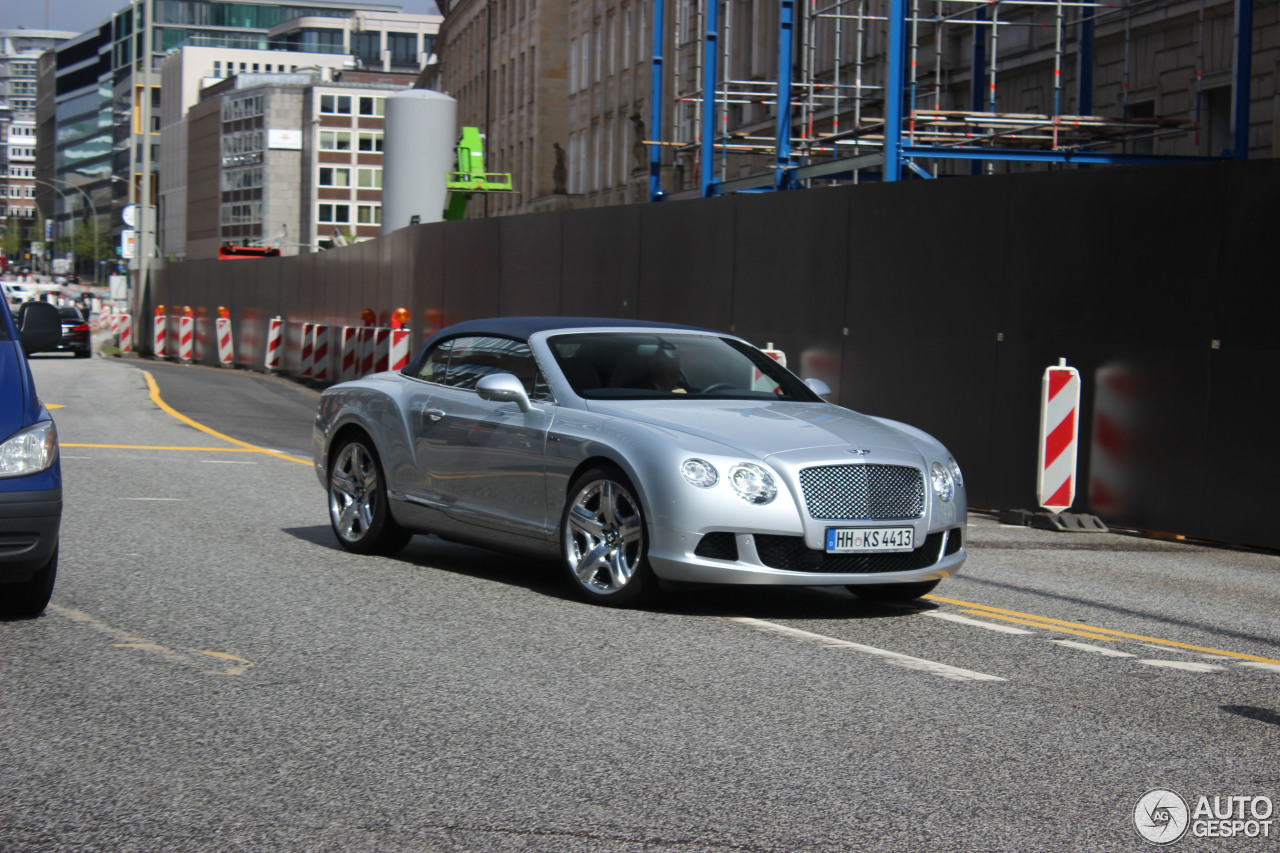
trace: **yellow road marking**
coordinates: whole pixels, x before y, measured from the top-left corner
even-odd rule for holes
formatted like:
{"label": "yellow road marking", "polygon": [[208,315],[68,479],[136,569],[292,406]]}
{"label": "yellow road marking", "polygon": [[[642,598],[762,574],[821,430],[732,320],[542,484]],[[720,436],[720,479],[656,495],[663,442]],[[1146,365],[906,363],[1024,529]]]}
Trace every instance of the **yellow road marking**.
{"label": "yellow road marking", "polygon": [[66,404],[45,404],[45,408],[50,410],[64,408]]}
{"label": "yellow road marking", "polygon": [[158,385],[150,371],[142,370],[150,391],[150,399],[163,411],[175,418],[200,431],[219,439],[241,447],[250,452],[257,452],[285,460],[308,465],[313,463],[309,460],[304,460],[264,448],[233,438],[204,425],[177,411],[170,406],[161,398]]}
{"label": "yellow road marking", "polygon": [[[196,649],[175,649],[132,634],[103,622],[91,615],[82,611],[50,604],[48,609],[71,620],[85,625],[102,634],[119,641],[111,644],[115,648],[139,650],[177,664],[199,667],[205,674],[240,676],[254,666],[253,662],[230,654]],[[205,658],[196,656],[212,657],[216,660],[238,664],[224,669],[205,669]]]}
{"label": "yellow road marking", "polygon": [[1038,624],[1042,627],[1062,626],[1081,629],[1114,637],[1154,643],[1162,646],[1220,655],[1236,659],[1280,665],[1280,660],[1173,641],[1098,627],[1081,623],[1062,620],[965,601],[946,598],[930,594],[923,597],[929,600],[977,609],[985,615],[1000,614],[1031,620],[1027,624]]}
{"label": "yellow road marking", "polygon": [[1027,625],[1052,630],[1059,632],[1103,641],[1114,642],[1120,639],[1116,637],[1110,637],[1095,633],[1089,633],[1045,624],[1044,622],[1021,618],[1000,615],[987,611],[975,609],[961,609],[962,613],[977,615],[1002,621]]}

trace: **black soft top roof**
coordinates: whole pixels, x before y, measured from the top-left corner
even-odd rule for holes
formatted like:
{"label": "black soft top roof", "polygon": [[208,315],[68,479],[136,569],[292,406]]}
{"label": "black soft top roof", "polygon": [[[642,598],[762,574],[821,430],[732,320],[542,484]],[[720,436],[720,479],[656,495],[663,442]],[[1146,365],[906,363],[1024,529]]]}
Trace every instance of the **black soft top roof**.
{"label": "black soft top roof", "polygon": [[662,328],[704,332],[715,332],[704,328],[680,324],[620,318],[535,316],[521,316],[471,320],[462,322],[443,328],[430,337],[422,349],[428,348],[440,340],[461,335],[489,334],[525,341],[534,333],[551,330],[606,327]]}

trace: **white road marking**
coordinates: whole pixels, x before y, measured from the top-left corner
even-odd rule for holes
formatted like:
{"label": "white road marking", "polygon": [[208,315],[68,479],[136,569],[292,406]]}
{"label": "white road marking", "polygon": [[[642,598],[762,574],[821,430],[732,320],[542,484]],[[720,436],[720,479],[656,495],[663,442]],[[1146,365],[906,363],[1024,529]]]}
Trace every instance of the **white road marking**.
{"label": "white road marking", "polygon": [[1018,635],[1030,635],[1036,632],[1011,626],[983,621],[960,615],[942,611],[926,611],[924,615],[964,625],[978,627],[1002,633]]}
{"label": "white road marking", "polygon": [[1185,661],[1178,661],[1147,659],[1137,661],[1143,664],[1186,671],[1203,673],[1224,671],[1224,667],[1213,664]]}
{"label": "white road marking", "polygon": [[992,675],[960,668],[941,663],[809,632],[750,617],[723,617],[728,620],[767,632],[780,634],[828,648],[847,649],[882,658],[891,664],[958,681],[1006,681],[1007,679]]}
{"label": "white road marking", "polygon": [[125,498],[121,500],[136,501],[183,502],[190,499],[172,498],[142,497],[136,498]]}
{"label": "white road marking", "polygon": [[257,465],[258,463],[254,461],[230,460],[200,460],[205,464],[230,464],[253,465]]}
{"label": "white road marking", "polygon": [[1051,640],[1051,642],[1067,647],[1099,654],[1110,657],[1125,658],[1130,658],[1135,657],[1135,655],[1107,647],[1102,647],[1070,640]]}
{"label": "white road marking", "polygon": [[1273,663],[1250,661],[1238,663],[1240,666],[1253,668],[1280,673],[1280,665],[1278,665]]}

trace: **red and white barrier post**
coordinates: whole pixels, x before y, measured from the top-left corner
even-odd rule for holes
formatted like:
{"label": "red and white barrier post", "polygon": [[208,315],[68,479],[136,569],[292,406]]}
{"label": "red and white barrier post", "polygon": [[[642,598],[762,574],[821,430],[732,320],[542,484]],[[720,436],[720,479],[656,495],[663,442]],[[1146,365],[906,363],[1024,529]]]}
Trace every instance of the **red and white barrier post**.
{"label": "red and white barrier post", "polygon": [[1044,509],[1057,514],[1071,507],[1075,496],[1081,380],[1077,369],[1066,366],[1066,358],[1060,360],[1059,365],[1046,368],[1042,382],[1041,418],[1037,483],[1037,500]]}
{"label": "red and white barrier post", "polygon": [[163,306],[156,313],[154,318],[153,350],[155,358],[165,358],[167,354],[166,350],[167,334],[166,336],[167,318],[163,311]]}
{"label": "red and white barrier post", "polygon": [[313,324],[303,322],[302,327],[300,370],[300,376],[307,378],[311,377],[313,356]]}
{"label": "red and white barrier post", "polygon": [[179,359],[184,363],[191,363],[193,359],[194,331],[194,316],[184,315],[179,318],[179,329],[178,352]]}
{"label": "red and white barrier post", "polygon": [[410,348],[410,331],[406,329],[395,329],[390,331],[390,341],[389,370],[396,371],[402,370],[408,365]]}
{"label": "red and white barrier post", "polygon": [[328,382],[329,348],[328,340],[330,328],[326,325],[314,325],[313,330],[312,363],[311,377],[318,382]]}
{"label": "red and white barrier post", "polygon": [[358,327],[342,326],[339,337],[339,345],[341,365],[339,377],[340,381],[349,381],[357,378],[357,368],[359,364],[359,331]]}
{"label": "red and white barrier post", "polygon": [[381,372],[388,369],[390,350],[390,342],[391,328],[375,328],[375,344],[374,367],[373,372]]}
{"label": "red and white barrier post", "polygon": [[279,370],[282,344],[283,318],[278,316],[269,320],[268,336],[264,360],[264,369],[269,372],[275,372]]}
{"label": "red and white barrier post", "polygon": [[375,327],[362,327],[359,331],[359,375],[364,376],[375,372]]}
{"label": "red and white barrier post", "polygon": [[219,361],[221,366],[228,367],[233,366],[234,358],[234,352],[232,338],[232,326],[230,318],[218,317],[216,321]]}
{"label": "red and white barrier post", "polygon": [[131,354],[133,349],[133,340],[131,314],[127,313],[122,313],[117,315],[118,319],[117,332],[119,336],[119,348],[122,354]]}

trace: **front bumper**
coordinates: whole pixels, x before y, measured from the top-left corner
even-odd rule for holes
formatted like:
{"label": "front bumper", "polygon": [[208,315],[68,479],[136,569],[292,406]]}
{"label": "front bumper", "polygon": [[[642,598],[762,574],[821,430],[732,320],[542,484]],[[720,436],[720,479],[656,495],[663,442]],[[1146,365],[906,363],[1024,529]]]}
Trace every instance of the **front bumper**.
{"label": "front bumper", "polygon": [[966,558],[964,524],[930,532],[919,547],[912,552],[832,555],[807,546],[803,536],[782,536],[747,533],[714,533],[706,536],[668,527],[651,526],[648,559],[656,575],[665,580],[694,583],[724,584],[821,586],[828,585],[871,585],[924,582],[946,578],[959,572]]}
{"label": "front bumper", "polygon": [[25,582],[37,571],[46,565],[57,547],[63,504],[61,488],[35,491],[0,492],[0,583]]}

